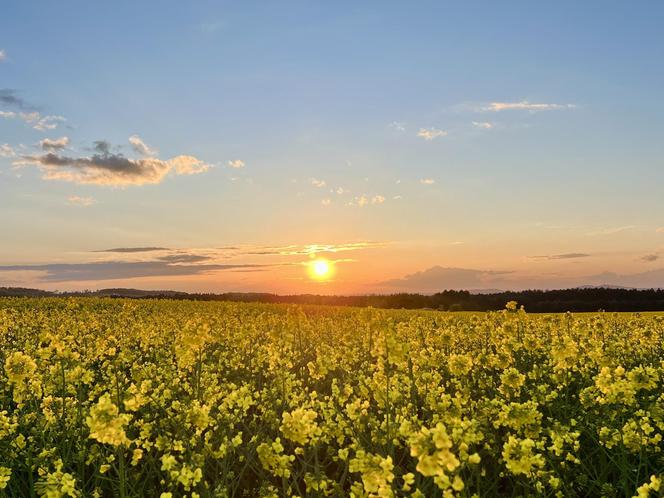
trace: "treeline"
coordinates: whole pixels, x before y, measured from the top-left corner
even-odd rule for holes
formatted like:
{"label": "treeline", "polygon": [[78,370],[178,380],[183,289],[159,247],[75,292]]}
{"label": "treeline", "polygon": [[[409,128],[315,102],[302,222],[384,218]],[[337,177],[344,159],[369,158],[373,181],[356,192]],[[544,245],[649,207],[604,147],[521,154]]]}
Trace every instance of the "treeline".
{"label": "treeline", "polygon": [[25,296],[34,297],[57,296],[81,296],[170,299],[186,299],[191,300],[280,303],[329,305],[384,308],[427,309],[446,311],[483,311],[503,309],[507,301],[516,301],[530,312],[589,312],[601,310],[610,311],[664,311],[664,289],[637,290],[633,289],[598,288],[579,288],[560,290],[533,290],[484,294],[447,290],[431,295],[405,293],[386,295],[332,296],[322,295],[280,295],[264,293],[189,293],[173,291],[149,291],[133,289],[105,289],[96,291],[74,292],[50,292],[36,289],[8,288],[0,288],[0,296]]}

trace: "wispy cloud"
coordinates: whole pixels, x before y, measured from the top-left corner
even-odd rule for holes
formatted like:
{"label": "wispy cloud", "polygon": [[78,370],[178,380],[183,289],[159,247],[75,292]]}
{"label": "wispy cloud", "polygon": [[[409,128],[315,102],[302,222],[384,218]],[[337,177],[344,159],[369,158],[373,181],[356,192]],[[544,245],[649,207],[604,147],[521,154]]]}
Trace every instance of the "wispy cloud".
{"label": "wispy cloud", "polygon": [[163,247],[118,247],[114,248],[99,250],[94,252],[117,253],[139,253],[146,252],[163,251],[167,251],[170,249]]}
{"label": "wispy cloud", "polygon": [[29,125],[33,128],[40,131],[48,131],[56,129],[59,124],[66,121],[65,117],[53,115],[42,116],[38,111],[28,112],[0,111],[0,118],[11,119],[19,119]]}
{"label": "wispy cloud", "polygon": [[383,204],[385,201],[385,197],[381,195],[376,195],[371,198],[371,203],[374,204]]}
{"label": "wispy cloud", "polygon": [[612,227],[595,230],[587,233],[586,235],[591,236],[600,236],[613,235],[625,232],[633,229],[636,227],[633,225],[627,225],[629,226]]}
{"label": "wispy cloud", "polygon": [[406,123],[396,122],[398,121],[394,121],[388,126],[392,129],[399,132],[403,132],[406,131],[405,124]]}
{"label": "wispy cloud", "polygon": [[50,152],[40,156],[23,156],[18,160],[14,161],[14,166],[35,165],[42,169],[44,180],[58,180],[81,184],[88,184],[108,186],[133,186],[149,184],[158,184],[171,172],[177,175],[189,175],[202,173],[208,170],[210,166],[201,160],[193,156],[181,155],[168,160],[162,160],[155,158],[131,159],[126,157],[119,153],[112,153],[110,144],[105,141],[96,141],[94,149],[97,153],[89,157],[70,157]]}
{"label": "wispy cloud", "polygon": [[23,98],[19,96],[16,90],[4,88],[5,89],[0,89],[0,104],[9,107],[22,110],[34,110],[34,107],[28,104]]}
{"label": "wispy cloud", "polygon": [[472,121],[472,125],[476,128],[481,129],[492,129],[496,126],[493,123],[489,122],[482,122]]}
{"label": "wispy cloud", "polygon": [[7,59],[6,52],[5,50],[1,49],[0,50],[0,62],[2,62],[6,60]]}
{"label": "wispy cloud", "polygon": [[591,254],[585,253],[562,253],[564,254],[544,255],[534,256],[530,256],[530,259],[541,260],[562,260],[573,259],[586,258],[591,256]]}
{"label": "wispy cloud", "polygon": [[13,148],[8,144],[0,144],[0,157],[12,157],[16,156],[16,154]]}
{"label": "wispy cloud", "polygon": [[307,255],[323,253],[334,253],[363,250],[368,249],[382,247],[388,244],[385,242],[364,241],[360,242],[356,242],[336,244],[320,244],[298,245],[293,245],[272,247],[268,246],[254,249],[248,249],[238,248],[240,254],[255,255],[280,255],[284,256],[299,255]]}
{"label": "wispy cloud", "polygon": [[12,89],[0,89],[0,104],[6,107],[14,109],[15,111],[10,110],[0,111],[0,117],[7,119],[19,119],[33,127],[35,129],[41,131],[53,130],[62,122],[67,121],[64,117],[57,115],[43,115],[35,109],[35,107],[20,97],[16,91]]}
{"label": "wispy cloud", "polygon": [[323,206],[327,206],[331,205],[331,200],[328,198],[321,200],[321,203]]}
{"label": "wispy cloud", "polygon": [[640,259],[645,262],[654,262],[658,260],[659,259],[659,255],[657,254],[651,253],[653,254],[648,254],[641,257]]}
{"label": "wispy cloud", "polygon": [[49,115],[45,116],[38,116],[35,122],[29,121],[25,121],[32,125],[34,129],[41,131],[45,131],[52,130],[56,129],[59,124],[66,121],[64,117],[56,115]]}
{"label": "wispy cloud", "polygon": [[424,185],[432,185],[436,183],[434,179],[428,178],[424,178],[426,179],[420,179],[420,183]]}
{"label": "wispy cloud", "polygon": [[656,233],[664,233],[664,227],[660,227],[656,229]]}
{"label": "wispy cloud", "polygon": [[311,180],[311,184],[315,187],[320,188],[325,187],[326,183],[324,180],[321,180],[313,178]]}
{"label": "wispy cloud", "polygon": [[416,136],[423,138],[427,141],[431,141],[435,139],[440,137],[444,137],[448,135],[448,132],[446,131],[434,128],[420,128]]}
{"label": "wispy cloud", "polygon": [[497,112],[509,110],[522,110],[534,112],[539,111],[544,111],[568,109],[572,109],[577,106],[573,104],[541,103],[534,103],[524,100],[517,102],[492,102],[486,105],[480,106],[478,110],[482,111]]}
{"label": "wispy cloud", "polygon": [[67,197],[67,201],[69,205],[84,207],[88,207],[96,204],[96,200],[92,197],[87,196],[83,197],[75,195]]}
{"label": "wispy cloud", "polygon": [[39,144],[42,149],[48,151],[62,150],[68,146],[70,142],[69,138],[66,135],[57,139],[52,139],[46,138],[40,141]]}
{"label": "wispy cloud", "polygon": [[269,267],[275,265],[245,264],[183,264],[176,262],[157,260],[155,261],[118,261],[62,264],[22,265],[0,266],[0,272],[31,271],[42,274],[40,280],[44,282],[52,282],[98,281],[154,277],[179,276],[189,276],[206,274],[218,271],[253,268]]}
{"label": "wispy cloud", "polygon": [[228,167],[235,169],[240,169],[245,167],[245,162],[239,159],[234,159],[236,160],[229,160],[227,163]]}
{"label": "wispy cloud", "polygon": [[135,152],[140,155],[146,157],[153,157],[158,155],[158,151],[155,149],[149,146],[137,135],[131,135],[128,140],[132,147]]}

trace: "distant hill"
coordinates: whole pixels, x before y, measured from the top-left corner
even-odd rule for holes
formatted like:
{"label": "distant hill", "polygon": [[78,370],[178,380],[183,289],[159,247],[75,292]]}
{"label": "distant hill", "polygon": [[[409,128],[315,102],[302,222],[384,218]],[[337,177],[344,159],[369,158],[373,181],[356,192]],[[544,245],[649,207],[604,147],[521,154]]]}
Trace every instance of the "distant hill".
{"label": "distant hill", "polygon": [[514,300],[531,312],[559,312],[572,311],[581,312],[602,310],[611,311],[664,311],[664,289],[639,289],[596,287],[589,287],[558,290],[531,290],[514,292],[489,289],[480,291],[457,291],[447,290],[431,295],[405,293],[386,295],[331,296],[327,295],[281,295],[265,293],[190,293],[167,290],[147,290],[116,288],[79,292],[53,292],[36,289],[0,287],[0,296],[29,297],[69,296],[86,297],[105,297],[143,299],[147,298],[162,299],[182,299],[191,300],[280,303],[329,305],[389,308],[482,311],[503,309],[506,302]]}

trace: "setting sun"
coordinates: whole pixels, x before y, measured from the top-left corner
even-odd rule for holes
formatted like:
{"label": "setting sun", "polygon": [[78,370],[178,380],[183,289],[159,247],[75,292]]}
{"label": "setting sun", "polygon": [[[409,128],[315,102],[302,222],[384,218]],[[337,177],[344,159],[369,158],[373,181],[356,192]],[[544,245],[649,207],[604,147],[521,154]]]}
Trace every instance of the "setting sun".
{"label": "setting sun", "polygon": [[318,280],[325,280],[329,278],[331,274],[332,270],[332,265],[328,260],[324,259],[316,259],[310,263],[310,269],[309,267],[311,277]]}

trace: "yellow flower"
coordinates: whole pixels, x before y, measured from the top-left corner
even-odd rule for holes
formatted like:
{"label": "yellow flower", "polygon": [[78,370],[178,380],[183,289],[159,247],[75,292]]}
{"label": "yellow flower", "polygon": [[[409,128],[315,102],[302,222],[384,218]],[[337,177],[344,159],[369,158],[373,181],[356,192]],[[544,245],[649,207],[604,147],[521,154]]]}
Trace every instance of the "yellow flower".
{"label": "yellow flower", "polygon": [[90,438],[94,439],[102,443],[110,444],[114,446],[124,445],[129,443],[129,439],[126,435],[124,428],[129,421],[131,416],[127,414],[120,415],[117,407],[111,400],[110,395],[107,393],[100,397],[96,405],[91,408],[90,415],[86,418],[86,422],[90,430]]}
{"label": "yellow flower", "polygon": [[31,378],[35,373],[37,366],[34,360],[29,356],[21,352],[17,351],[8,356],[5,362],[5,372],[10,382],[14,384],[18,384],[27,379]]}
{"label": "yellow flower", "polygon": [[0,466],[0,490],[4,489],[6,488],[9,481],[10,481],[12,472],[10,468]]}
{"label": "yellow flower", "polygon": [[282,422],[280,429],[283,435],[288,439],[301,445],[305,445],[310,441],[316,438],[320,433],[320,429],[316,423],[317,413],[311,410],[307,410],[302,408],[299,408],[291,412],[284,412],[282,415]]}

